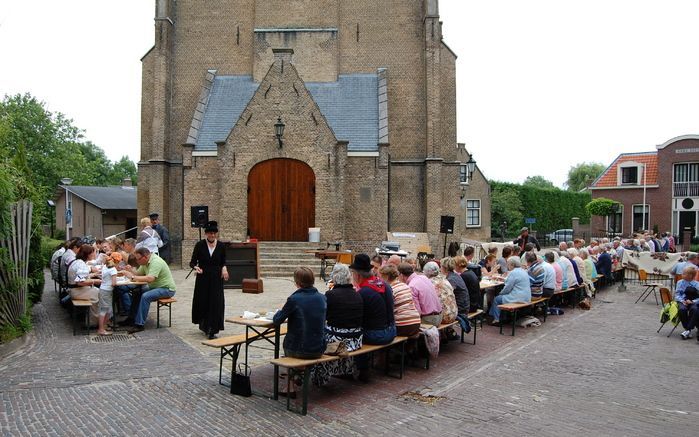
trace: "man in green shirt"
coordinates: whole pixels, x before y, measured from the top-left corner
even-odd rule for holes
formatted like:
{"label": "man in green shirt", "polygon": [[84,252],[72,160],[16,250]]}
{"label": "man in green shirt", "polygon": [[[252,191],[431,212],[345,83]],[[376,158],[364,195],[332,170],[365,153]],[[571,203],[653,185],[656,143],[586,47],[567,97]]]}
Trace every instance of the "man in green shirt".
{"label": "man in green shirt", "polygon": [[125,271],[125,275],[130,278],[132,282],[143,282],[147,283],[147,290],[142,294],[135,313],[134,324],[132,328],[128,330],[129,335],[143,330],[149,311],[150,303],[159,299],[173,297],[175,293],[176,286],[169,267],[165,261],[156,254],[151,254],[147,248],[143,247],[135,250],[134,255],[140,267],[135,273],[131,272]]}

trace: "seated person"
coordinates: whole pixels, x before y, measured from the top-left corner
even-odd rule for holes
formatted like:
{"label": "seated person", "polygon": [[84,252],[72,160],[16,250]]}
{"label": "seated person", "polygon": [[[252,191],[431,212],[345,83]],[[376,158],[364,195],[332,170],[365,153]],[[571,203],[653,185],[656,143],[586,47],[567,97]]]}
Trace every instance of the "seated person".
{"label": "seated person", "polygon": [[285,356],[303,359],[311,359],[320,358],[325,350],[325,325],[327,305],[325,296],[319,293],[314,286],[314,275],[311,269],[304,267],[297,267],[294,272],[294,282],[298,288],[287,300],[283,308],[276,313],[273,318],[274,325],[279,326],[288,319],[287,333],[284,339],[283,345]]}
{"label": "seated person", "polygon": [[554,292],[562,290],[563,280],[563,271],[560,265],[556,260],[556,256],[555,252],[551,251],[546,253],[544,257],[546,262],[551,266],[554,272]]}
{"label": "seated person", "polygon": [[508,271],[507,262],[508,258],[512,255],[513,250],[512,246],[505,246],[502,251],[502,257],[497,260],[498,266],[499,264],[499,269],[502,274],[506,274]]}
{"label": "seated person", "polygon": [[454,258],[455,266],[455,272],[461,276],[466,286],[469,296],[469,311],[474,311],[482,307],[482,300],[483,300],[480,287],[480,280],[473,270],[469,268],[468,258],[462,256],[458,256]]}
{"label": "seated person", "polygon": [[371,258],[372,271],[373,275],[378,277],[380,268],[383,266],[384,262],[383,257],[379,255],[376,255]]}
{"label": "seated person", "polygon": [[458,313],[458,309],[452,286],[440,273],[440,268],[436,262],[432,261],[426,263],[423,269],[424,275],[431,280],[442,305],[442,317],[441,324],[448,324],[454,322]]}
{"label": "seated person", "polygon": [[[352,279],[355,286],[363,300],[363,343],[368,344],[384,345],[392,342],[396,335],[393,307],[394,307],[392,288],[382,280],[373,275],[371,261],[367,254],[357,254],[354,261],[349,267],[352,274]],[[359,379],[365,383],[369,380],[369,363],[367,355],[359,355],[355,361],[359,370]]]}
{"label": "seated person", "polygon": [[447,280],[452,286],[456,300],[458,310],[457,319],[463,331],[467,333],[470,332],[470,323],[468,319],[468,314],[470,310],[470,295],[465,283],[459,274],[455,272],[456,264],[453,258],[447,257],[441,260],[441,269]]}
{"label": "seated person", "polygon": [[[333,342],[343,342],[348,352],[359,350],[362,346],[362,327],[363,301],[361,297],[354,289],[351,282],[351,274],[347,265],[338,263],[333,266],[330,278],[334,286],[325,293],[327,304],[325,334],[326,345]],[[326,384],[332,375],[353,375],[355,371],[354,361],[351,357],[319,364],[313,367],[311,374],[311,381],[318,386]]]}
{"label": "seated person", "polygon": [[513,256],[508,259],[508,268],[510,271],[507,277],[503,288],[500,293],[496,296],[490,309],[490,314],[493,318],[492,324],[496,324],[500,323],[500,310],[497,305],[508,303],[517,302],[531,302],[531,290],[529,276],[525,270],[521,268],[521,262],[519,258]]}
{"label": "seated person", "polygon": [[424,275],[420,275],[414,272],[414,267],[407,263],[401,263],[398,267],[399,277],[400,281],[408,285],[412,291],[413,301],[416,309],[420,315],[422,323],[430,324],[438,327],[442,319],[442,306],[432,281]]}
{"label": "seated person", "polygon": [[528,267],[527,272],[529,276],[532,297],[549,297],[553,295],[556,286],[555,279],[555,272],[552,266],[548,263],[539,260],[537,255],[533,252],[527,252],[525,256]]}
{"label": "seated person", "polygon": [[485,268],[489,273],[491,270],[491,268],[487,268],[486,265],[488,261],[487,260],[488,256],[492,255],[495,260],[497,260],[497,254],[498,250],[497,246],[492,246],[494,247],[489,248],[487,256],[481,260],[480,260],[478,264],[483,268]]}
{"label": "seated person", "polygon": [[597,272],[602,275],[608,280],[612,280],[612,257],[608,251],[611,249],[611,245],[605,243],[604,250],[597,256],[597,261],[595,267]]}
{"label": "seated person", "polygon": [[692,330],[696,327],[699,320],[699,283],[694,279],[697,272],[696,266],[687,266],[683,272],[683,279],[677,283],[675,293],[674,300],[678,302],[680,320],[685,331],[681,333],[682,339],[688,339],[692,337]]}
{"label": "seated person", "polygon": [[482,264],[481,273],[482,277],[491,278],[494,276],[498,275],[500,266],[497,263],[497,259],[495,255],[490,254],[480,261],[484,264]]}
{"label": "seated person", "polygon": [[416,308],[411,288],[407,285],[399,280],[399,274],[395,265],[387,264],[380,269],[380,273],[383,280],[390,284],[393,292],[394,304],[394,315],[397,335],[409,337],[416,335],[420,332],[420,327],[421,323],[420,314]]}
{"label": "seated person", "polygon": [[156,301],[161,298],[169,298],[175,295],[176,286],[169,267],[165,261],[156,254],[150,252],[147,248],[143,247],[135,250],[134,256],[140,267],[135,273],[130,271],[123,270],[125,276],[134,282],[145,282],[148,284],[140,289],[140,293],[135,289],[133,293],[133,302],[130,315],[133,321],[133,327],[127,331],[130,334],[143,331],[148,315],[151,301]]}

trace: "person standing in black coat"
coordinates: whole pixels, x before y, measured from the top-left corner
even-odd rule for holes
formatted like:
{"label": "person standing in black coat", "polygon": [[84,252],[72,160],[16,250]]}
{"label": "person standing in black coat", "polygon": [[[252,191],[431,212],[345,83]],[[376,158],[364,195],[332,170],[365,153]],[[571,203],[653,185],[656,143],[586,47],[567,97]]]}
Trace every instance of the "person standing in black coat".
{"label": "person standing in black coat", "polygon": [[225,306],[223,288],[223,282],[228,280],[229,276],[226,267],[225,248],[223,244],[217,240],[218,232],[217,222],[209,221],[205,228],[206,239],[197,242],[193,251],[190,266],[197,272],[192,307],[192,323],[199,324],[199,329],[208,335],[208,339],[213,339],[219,331],[224,329],[224,312]]}

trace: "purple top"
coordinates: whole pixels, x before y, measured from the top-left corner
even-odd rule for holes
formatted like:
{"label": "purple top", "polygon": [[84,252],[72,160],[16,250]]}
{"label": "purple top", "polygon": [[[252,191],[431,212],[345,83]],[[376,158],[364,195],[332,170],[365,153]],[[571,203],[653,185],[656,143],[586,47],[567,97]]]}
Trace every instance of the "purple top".
{"label": "purple top", "polygon": [[414,273],[408,278],[407,283],[412,292],[414,304],[418,312],[423,316],[442,313],[442,305],[433,283],[430,279],[423,275]]}

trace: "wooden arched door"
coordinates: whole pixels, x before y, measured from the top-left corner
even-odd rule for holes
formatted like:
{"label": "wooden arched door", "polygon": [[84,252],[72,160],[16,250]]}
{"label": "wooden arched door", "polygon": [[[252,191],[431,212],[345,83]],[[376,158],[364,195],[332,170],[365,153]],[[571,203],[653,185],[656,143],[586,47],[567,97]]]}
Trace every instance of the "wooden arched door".
{"label": "wooden arched door", "polygon": [[248,176],[248,230],[250,237],[265,241],[307,241],[309,227],[313,227],[315,223],[315,176],[313,170],[308,165],[301,161],[281,158],[264,161],[254,166]]}

